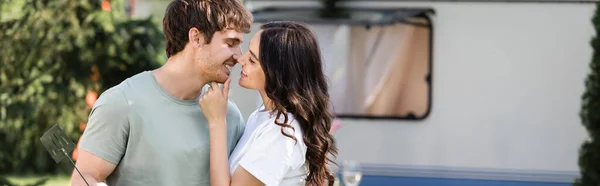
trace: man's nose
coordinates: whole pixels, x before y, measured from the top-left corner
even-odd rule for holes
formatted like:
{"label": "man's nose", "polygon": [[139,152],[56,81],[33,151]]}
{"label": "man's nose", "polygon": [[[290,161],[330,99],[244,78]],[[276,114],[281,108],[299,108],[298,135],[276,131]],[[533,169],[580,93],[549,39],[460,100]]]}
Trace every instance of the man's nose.
{"label": "man's nose", "polygon": [[242,55],[240,54],[234,54],[232,57],[235,62],[236,60],[236,63],[240,63],[241,61]]}
{"label": "man's nose", "polygon": [[241,57],[237,59],[236,62],[241,65],[243,66],[245,64],[243,58],[242,59]]}
{"label": "man's nose", "polygon": [[237,56],[238,54],[238,57],[242,55],[242,53],[241,46],[238,47],[237,46],[234,52]]}

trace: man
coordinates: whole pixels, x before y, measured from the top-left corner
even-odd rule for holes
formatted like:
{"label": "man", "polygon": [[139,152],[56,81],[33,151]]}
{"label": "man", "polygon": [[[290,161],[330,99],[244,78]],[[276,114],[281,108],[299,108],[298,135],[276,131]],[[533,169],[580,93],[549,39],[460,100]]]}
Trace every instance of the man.
{"label": "man", "polygon": [[[98,99],[91,111],[86,129],[81,140],[79,155],[76,165],[91,186],[104,181],[110,186],[117,185],[135,186],[140,185],[209,185],[209,133],[206,120],[201,112],[198,101],[203,86],[211,82],[225,83],[232,68],[241,54],[242,33],[249,33],[252,22],[251,15],[238,0],[176,0],[167,7],[163,22],[168,60],[165,65],[155,70],[140,73],[125,80],[120,84],[105,91]],[[244,123],[241,113],[235,104],[229,102],[227,116],[227,137],[229,153],[234,148],[244,129]],[[87,185],[75,171],[72,176],[72,185]]]}

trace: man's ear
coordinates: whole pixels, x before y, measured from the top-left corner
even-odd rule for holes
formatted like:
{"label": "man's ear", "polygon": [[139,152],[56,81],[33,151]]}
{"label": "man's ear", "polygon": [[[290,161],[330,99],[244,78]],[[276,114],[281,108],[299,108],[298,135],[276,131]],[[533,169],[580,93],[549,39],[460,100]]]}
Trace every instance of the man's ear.
{"label": "man's ear", "polygon": [[205,42],[204,43],[204,38],[203,34],[196,28],[194,27],[189,30],[188,35],[189,40],[187,41],[195,48],[200,48]]}

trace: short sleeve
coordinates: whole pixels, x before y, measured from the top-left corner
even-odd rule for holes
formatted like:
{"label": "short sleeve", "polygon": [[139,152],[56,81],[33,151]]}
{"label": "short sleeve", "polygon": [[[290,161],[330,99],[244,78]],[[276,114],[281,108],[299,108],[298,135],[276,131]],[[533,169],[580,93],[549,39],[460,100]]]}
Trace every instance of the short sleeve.
{"label": "short sleeve", "polygon": [[244,154],[239,163],[239,165],[249,172],[255,177],[266,185],[279,185],[286,173],[291,167],[291,156],[296,142],[292,139],[283,135],[280,127],[274,124],[267,123],[266,125],[272,125],[267,127],[260,131],[260,132],[249,147],[248,151]]}
{"label": "short sleeve", "polygon": [[114,87],[104,92],[98,99],[94,105],[88,118],[88,121],[80,142],[80,148],[85,150],[91,153],[116,165],[119,163],[125,152],[129,131],[129,127],[128,116],[130,111],[129,106],[124,94],[115,87]]}

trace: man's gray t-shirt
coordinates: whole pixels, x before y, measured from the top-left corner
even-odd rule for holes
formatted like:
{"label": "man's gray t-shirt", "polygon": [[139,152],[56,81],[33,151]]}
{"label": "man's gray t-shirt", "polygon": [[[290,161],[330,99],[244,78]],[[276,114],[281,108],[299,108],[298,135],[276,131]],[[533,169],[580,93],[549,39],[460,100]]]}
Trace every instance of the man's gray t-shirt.
{"label": "man's gray t-shirt", "polygon": [[[206,119],[202,113],[197,100],[181,100],[170,95],[159,85],[151,71],[146,71],[129,78],[118,85],[107,90],[102,94],[94,105],[90,114],[87,125],[82,137],[79,148],[83,149],[118,166],[108,177],[106,183],[111,186],[164,185],[209,185],[209,132]],[[244,131],[244,121],[238,108],[233,102],[229,101],[227,115],[227,137],[229,154],[232,151]]]}

